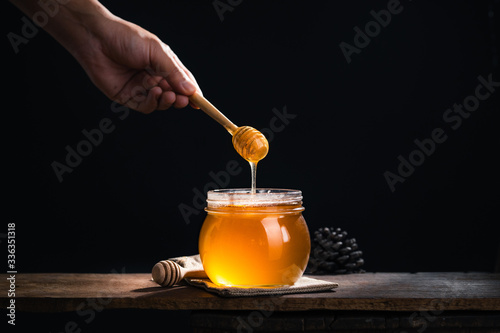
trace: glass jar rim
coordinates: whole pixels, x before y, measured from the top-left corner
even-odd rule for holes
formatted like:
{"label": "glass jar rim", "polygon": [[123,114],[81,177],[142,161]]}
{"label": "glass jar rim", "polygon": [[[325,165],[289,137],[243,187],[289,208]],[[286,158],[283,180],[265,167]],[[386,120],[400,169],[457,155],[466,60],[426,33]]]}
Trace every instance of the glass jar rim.
{"label": "glass jar rim", "polygon": [[302,193],[300,190],[279,188],[257,188],[254,194],[252,193],[250,188],[235,188],[231,189],[218,189],[207,191],[207,208],[215,208],[232,206],[259,207],[273,206],[292,205],[302,205]]}

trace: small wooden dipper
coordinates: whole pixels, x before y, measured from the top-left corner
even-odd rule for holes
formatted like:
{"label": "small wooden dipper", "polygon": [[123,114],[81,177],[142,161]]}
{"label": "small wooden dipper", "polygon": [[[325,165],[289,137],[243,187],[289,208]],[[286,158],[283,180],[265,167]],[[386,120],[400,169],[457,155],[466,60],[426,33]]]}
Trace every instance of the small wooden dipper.
{"label": "small wooden dipper", "polygon": [[166,287],[170,287],[176,284],[185,278],[208,278],[204,270],[183,268],[180,265],[173,261],[168,260],[164,260],[155,264],[152,270],[152,277],[155,282],[162,286]]}
{"label": "small wooden dipper", "polygon": [[232,141],[235,150],[246,160],[250,162],[256,163],[264,158],[267,154],[269,150],[269,143],[265,136],[259,131],[249,126],[237,126],[233,123],[221,112],[203,96],[196,91],[190,98],[190,101],[215,120],[220,124],[233,136]]}

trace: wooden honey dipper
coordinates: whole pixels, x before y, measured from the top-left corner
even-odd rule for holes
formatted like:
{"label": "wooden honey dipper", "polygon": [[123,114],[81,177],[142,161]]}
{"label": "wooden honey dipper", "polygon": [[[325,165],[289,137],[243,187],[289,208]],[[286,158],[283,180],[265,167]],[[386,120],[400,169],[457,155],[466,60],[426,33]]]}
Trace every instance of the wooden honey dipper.
{"label": "wooden honey dipper", "polygon": [[190,269],[182,267],[174,261],[168,260],[164,260],[155,264],[152,270],[152,277],[155,282],[162,286],[166,287],[170,287],[176,284],[185,278],[208,278],[204,270],[194,269]]}
{"label": "wooden honey dipper", "polygon": [[233,123],[204,97],[197,92],[196,92],[190,97],[190,101],[215,120],[225,128],[233,137],[232,142],[235,149],[243,158],[252,163],[256,163],[265,157],[269,150],[269,144],[265,136],[259,131],[249,126],[244,126],[238,127]]}

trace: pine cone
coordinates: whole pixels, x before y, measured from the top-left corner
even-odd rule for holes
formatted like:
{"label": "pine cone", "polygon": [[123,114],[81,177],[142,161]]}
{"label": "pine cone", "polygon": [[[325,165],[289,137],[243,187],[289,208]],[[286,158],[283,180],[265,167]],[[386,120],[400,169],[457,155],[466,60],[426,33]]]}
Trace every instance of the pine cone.
{"label": "pine cone", "polygon": [[360,267],[364,264],[364,260],[361,258],[363,254],[358,248],[355,238],[347,238],[347,232],[340,229],[342,228],[324,227],[314,232],[310,257],[306,271],[309,274],[339,274],[356,273],[365,272]]}

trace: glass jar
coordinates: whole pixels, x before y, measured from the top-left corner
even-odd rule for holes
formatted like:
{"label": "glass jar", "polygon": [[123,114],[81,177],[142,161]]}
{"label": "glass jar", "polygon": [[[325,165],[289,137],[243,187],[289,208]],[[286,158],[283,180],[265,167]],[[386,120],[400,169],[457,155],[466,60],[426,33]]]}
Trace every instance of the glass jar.
{"label": "glass jar", "polygon": [[199,250],[204,269],[211,281],[218,285],[244,287],[274,287],[292,285],[301,277],[306,267],[310,252],[310,241],[309,232],[302,211],[302,193],[298,190],[262,188],[251,194],[250,189],[224,189],[209,191],[207,197],[206,217],[201,230],[199,240]]}

